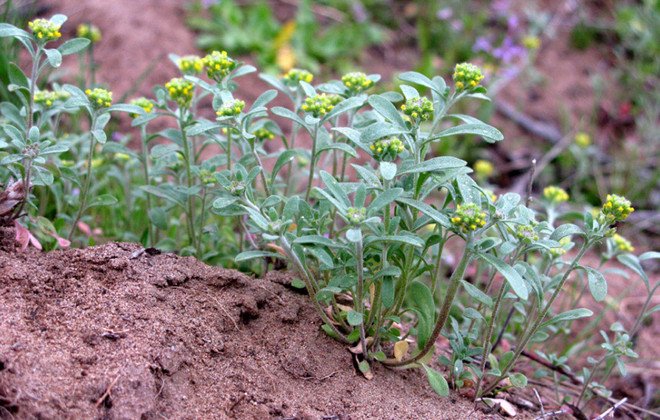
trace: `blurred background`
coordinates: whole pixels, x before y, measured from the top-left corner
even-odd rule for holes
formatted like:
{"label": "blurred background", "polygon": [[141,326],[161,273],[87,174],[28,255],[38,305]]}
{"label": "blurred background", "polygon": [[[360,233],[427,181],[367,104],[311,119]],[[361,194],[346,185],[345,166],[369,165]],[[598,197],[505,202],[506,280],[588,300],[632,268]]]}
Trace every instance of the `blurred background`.
{"label": "blurred background", "polygon": [[[118,100],[149,94],[153,85],[164,83],[177,73],[167,54],[198,54],[217,49],[256,65],[261,71],[279,75],[294,67],[313,71],[318,81],[339,77],[343,73],[357,70],[384,75],[376,89],[396,89],[396,74],[410,70],[449,78],[456,62],[471,61],[484,68],[491,103],[470,104],[479,115],[503,132],[506,140],[495,145],[461,139],[443,143],[435,153],[451,152],[473,164],[481,181],[498,191],[524,192],[534,158],[537,162],[535,191],[552,184],[564,187],[578,206],[600,205],[607,193],[626,194],[637,210],[622,230],[640,250],[658,248],[660,173],[656,163],[660,152],[660,1],[606,0],[598,1],[552,0],[439,1],[347,0],[308,1],[302,0],[142,0],[78,0],[0,1],[1,20],[21,26],[35,16],[63,13],[70,19],[61,32],[72,36],[81,22],[99,26],[103,38],[94,47],[96,80],[114,91]],[[0,86],[7,86],[9,62],[21,59],[16,46],[3,39],[0,50]],[[241,95],[249,102],[267,87],[255,76],[241,83]],[[48,76],[53,80],[73,78],[77,69],[75,61]],[[9,98],[8,92],[0,90],[0,100]]]}

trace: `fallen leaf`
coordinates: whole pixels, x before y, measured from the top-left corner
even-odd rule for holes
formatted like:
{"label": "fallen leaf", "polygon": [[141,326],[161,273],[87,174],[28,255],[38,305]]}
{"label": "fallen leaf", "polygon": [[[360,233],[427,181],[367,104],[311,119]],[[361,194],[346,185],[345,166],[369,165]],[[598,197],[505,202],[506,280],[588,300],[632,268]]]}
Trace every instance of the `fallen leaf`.
{"label": "fallen leaf", "polygon": [[394,357],[397,361],[401,361],[406,354],[409,348],[409,344],[406,340],[403,340],[396,342],[394,346]]}
{"label": "fallen leaf", "polygon": [[481,398],[480,400],[484,402],[487,405],[492,408],[497,408],[500,413],[509,417],[514,417],[517,415],[517,411],[515,407],[509,402],[503,399],[497,398]]}

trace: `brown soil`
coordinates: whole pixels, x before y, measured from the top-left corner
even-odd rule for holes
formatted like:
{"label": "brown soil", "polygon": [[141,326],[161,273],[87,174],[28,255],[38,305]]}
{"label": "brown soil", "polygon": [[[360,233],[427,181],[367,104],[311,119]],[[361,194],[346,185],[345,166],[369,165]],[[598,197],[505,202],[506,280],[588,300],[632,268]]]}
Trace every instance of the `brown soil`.
{"label": "brown soil", "polygon": [[364,419],[368,418],[445,419],[487,418],[486,414],[473,411],[473,403],[456,395],[446,399],[435,396],[420,370],[394,371],[375,366],[375,378],[369,382],[355,372],[348,350],[319,331],[319,322],[307,297],[296,293],[281,284],[286,277],[276,272],[263,279],[254,279],[237,272],[207,266],[192,258],[183,258],[170,254],[136,254],[141,248],[136,244],[115,243],[81,250],[21,253],[0,252],[0,418],[237,418],[244,419],[291,418]]}

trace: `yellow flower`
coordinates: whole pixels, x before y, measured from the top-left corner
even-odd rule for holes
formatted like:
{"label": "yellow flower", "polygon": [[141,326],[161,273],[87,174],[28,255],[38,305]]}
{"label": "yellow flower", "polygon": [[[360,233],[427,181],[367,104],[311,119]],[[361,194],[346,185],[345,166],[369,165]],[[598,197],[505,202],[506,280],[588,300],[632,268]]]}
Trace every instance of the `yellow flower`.
{"label": "yellow flower", "polygon": [[182,78],[172,78],[165,86],[171,99],[177,103],[180,107],[184,108],[190,106],[193,96],[193,83],[189,81]]}
{"label": "yellow flower", "polygon": [[100,41],[102,37],[100,29],[96,26],[91,24],[83,23],[77,26],[77,36],[83,38],[89,39],[91,43],[96,43]]}
{"label": "yellow flower", "polygon": [[306,70],[300,69],[290,69],[283,77],[285,83],[290,86],[297,86],[300,81],[303,81],[307,83],[311,83],[313,79],[313,74]]}
{"label": "yellow flower", "polygon": [[[152,101],[144,97],[139,97],[141,98],[132,99],[131,104],[142,108],[146,113],[150,113],[153,111],[154,105]],[[131,114],[131,118],[135,118],[139,115],[137,114]]]}
{"label": "yellow flower", "polygon": [[61,37],[60,28],[61,30],[61,25],[56,24],[49,20],[39,18],[32,21],[27,24],[39,42],[45,42],[59,39]]}
{"label": "yellow flower", "polygon": [[322,93],[306,98],[301,108],[305,112],[310,114],[317,118],[322,117],[328,113],[333,109],[336,104],[336,100],[335,95],[329,95]]}
{"label": "yellow flower", "polygon": [[474,165],[474,169],[477,175],[482,178],[487,178],[491,176],[494,172],[494,167],[492,163],[485,160],[481,159],[476,161]]}
{"label": "yellow flower", "polygon": [[216,112],[217,117],[232,117],[237,116],[241,113],[245,106],[245,102],[241,100],[235,99],[224,103]]}
{"label": "yellow flower", "polygon": [[523,38],[522,41],[523,46],[530,50],[536,50],[536,49],[540,48],[541,43],[541,39],[536,36],[532,35],[528,35]]}
{"label": "yellow flower", "polygon": [[622,236],[618,234],[614,234],[612,238],[613,243],[616,249],[622,252],[632,252],[636,249],[632,246],[631,242]]}
{"label": "yellow flower", "polygon": [[478,86],[484,77],[480,68],[473,64],[469,63],[460,63],[455,66],[453,77],[457,92],[466,89],[472,89]]}
{"label": "yellow flower", "polygon": [[189,55],[181,57],[177,60],[177,65],[183,74],[189,75],[193,75],[200,74],[204,68],[204,63],[203,59],[198,56],[194,55]]}
{"label": "yellow flower", "polygon": [[93,108],[99,109],[101,108],[110,107],[112,104],[112,92],[108,90],[100,88],[95,88],[93,89],[86,89],[85,92]]}
{"label": "yellow flower", "polygon": [[567,192],[561,188],[556,186],[549,186],[544,189],[543,193],[543,197],[549,202],[553,204],[558,204],[566,201],[570,198]]}
{"label": "yellow flower", "polygon": [[351,92],[355,93],[359,93],[373,86],[374,84],[373,80],[369,79],[365,73],[361,72],[351,72],[353,73],[348,73],[342,76],[342,82]]}
{"label": "yellow flower", "polygon": [[204,57],[203,62],[206,67],[208,77],[218,82],[219,82],[225,77],[229,75],[237,66],[237,62],[230,57],[228,55],[226,51],[218,52],[219,51],[214,51]]}
{"label": "yellow flower", "polygon": [[486,214],[477,204],[471,203],[461,205],[457,205],[454,215],[451,219],[452,225],[466,233],[471,232],[486,225]]}
{"label": "yellow flower", "polygon": [[583,132],[578,132],[575,136],[574,140],[577,145],[582,148],[587,148],[591,143],[591,138],[588,134]]}
{"label": "yellow flower", "polygon": [[413,98],[406,101],[400,108],[404,114],[410,117],[414,120],[426,121],[430,119],[433,113],[433,104],[429,99],[425,97],[419,98]]}
{"label": "yellow flower", "polygon": [[635,209],[631,206],[631,202],[624,197],[613,194],[608,194],[606,201],[601,210],[601,213],[606,222],[610,224],[619,221],[625,220]]}

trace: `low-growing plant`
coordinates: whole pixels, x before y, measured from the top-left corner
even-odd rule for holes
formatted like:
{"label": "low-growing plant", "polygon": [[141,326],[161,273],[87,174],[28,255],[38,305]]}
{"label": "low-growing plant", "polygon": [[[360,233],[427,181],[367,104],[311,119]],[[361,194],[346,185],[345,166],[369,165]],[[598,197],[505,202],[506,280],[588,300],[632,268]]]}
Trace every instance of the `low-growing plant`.
{"label": "low-growing plant", "polygon": [[[96,87],[85,92],[71,85],[62,86],[63,95],[39,97],[48,106],[36,105],[34,84],[44,63],[58,65],[61,54],[77,52],[90,41],[74,39],[53,50],[42,39],[54,38],[65,18],[59,15],[33,24],[33,35],[7,24],[0,25],[0,36],[18,38],[32,54],[35,70],[29,79],[16,67],[12,88],[23,100],[23,109],[2,104],[2,179],[17,178],[29,190],[23,199],[26,224],[40,208],[28,197],[31,185],[54,185],[60,199],[75,187],[81,189],[75,199],[60,208],[55,217],[66,222],[52,231],[71,234],[90,207],[111,208],[119,195],[127,206],[138,208],[122,217],[140,213],[150,227],[139,226],[134,236],[146,244],[170,247],[212,261],[235,240],[235,263],[254,261],[267,266],[273,259],[285,259],[308,294],[328,335],[350,346],[361,372],[370,377],[373,362],[390,367],[422,367],[436,393],[447,396],[450,385],[443,374],[431,367],[438,338],[445,334],[451,343],[452,355],[438,360],[449,367],[452,387],[474,386],[477,398],[510,386],[525,387],[528,378],[517,368],[520,357],[531,345],[553,339],[575,321],[593,314],[572,297],[570,284],[584,282],[596,302],[607,297],[607,282],[601,269],[584,265],[581,258],[603,240],[609,245],[603,259],[617,258],[645,280],[650,297],[628,335],[617,325],[613,339],[605,334],[605,353],[583,374],[584,390],[577,403],[594,390],[598,371],[635,355],[628,344],[646,316],[656,310],[648,308],[653,292],[640,261],[658,257],[657,252],[634,257],[629,246],[617,236],[615,226],[635,210],[626,198],[611,194],[599,210],[563,211],[569,194],[557,187],[546,187],[539,206],[531,207],[518,194],[506,193],[496,197],[472,179],[466,162],[454,156],[433,156],[434,145],[454,136],[466,141],[478,137],[490,143],[504,140],[499,130],[472,116],[453,112],[462,101],[488,100],[480,68],[468,63],[456,64],[450,86],[441,75],[430,78],[415,72],[400,73],[400,92],[368,93],[381,77],[353,71],[340,79],[313,85],[313,74],[297,68],[280,78],[260,75],[272,88],[248,104],[239,95],[237,79],[256,70],[217,50],[204,57],[171,57],[182,73],[154,91],[155,99],[138,98],[129,105],[112,105],[111,92]],[[113,197],[93,188],[96,143],[105,143],[110,110],[128,112],[141,135],[141,149],[134,153],[119,143],[108,143],[103,151],[115,153],[108,173],[129,183]],[[80,109],[90,117],[90,131],[71,141],[55,134],[60,114]],[[177,125],[151,134],[148,124],[158,118],[169,119]],[[289,99],[291,107],[268,106],[280,94]],[[503,337],[515,346],[509,352],[497,347]],[[212,119],[202,117],[207,101],[216,113]],[[422,95],[413,85],[426,87],[430,96]],[[68,167],[60,156],[70,156],[73,161]],[[52,171],[64,180],[55,182]],[[482,162],[479,172],[489,172]],[[24,215],[20,208],[12,216]]]}

